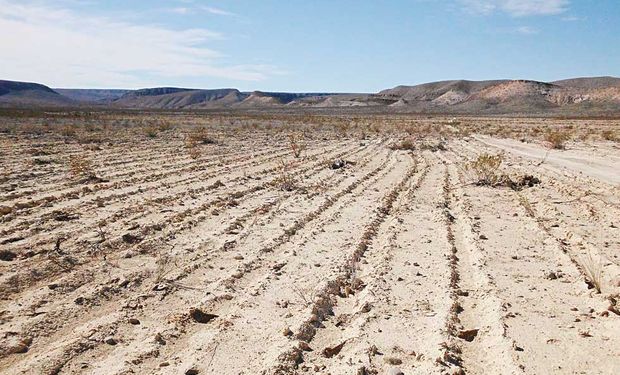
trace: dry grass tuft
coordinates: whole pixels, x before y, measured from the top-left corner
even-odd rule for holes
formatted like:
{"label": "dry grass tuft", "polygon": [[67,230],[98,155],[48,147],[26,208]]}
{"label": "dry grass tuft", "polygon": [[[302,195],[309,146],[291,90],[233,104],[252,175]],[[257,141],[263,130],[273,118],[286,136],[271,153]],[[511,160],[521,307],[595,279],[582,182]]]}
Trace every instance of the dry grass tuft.
{"label": "dry grass tuft", "polygon": [[197,145],[200,144],[204,145],[213,144],[217,143],[215,139],[211,137],[207,128],[203,126],[197,128],[193,131],[187,136],[187,141]]}
{"label": "dry grass tuft", "polygon": [[69,159],[69,171],[72,176],[77,177],[91,177],[95,175],[93,165],[86,155],[83,154],[79,155],[71,155]]}
{"label": "dry grass tuft", "polygon": [[414,143],[411,139],[406,139],[399,142],[390,145],[390,149],[395,150],[403,150],[412,151],[416,150],[416,147]]}
{"label": "dry grass tuft", "polygon": [[495,186],[501,183],[506,177],[502,174],[498,172],[504,158],[502,154],[494,155],[483,153],[474,160],[465,165],[465,169],[473,174],[475,180],[478,185],[482,185]]}
{"label": "dry grass tuft", "polygon": [[586,257],[581,259],[581,264],[585,273],[586,279],[587,277],[587,282],[590,287],[596,289],[597,293],[601,293],[602,279],[603,279],[602,266],[602,262],[601,258],[595,259],[589,251]]}
{"label": "dry grass tuft", "polygon": [[293,154],[296,158],[300,158],[302,153],[306,149],[306,145],[303,141],[303,135],[295,133],[293,133],[289,135],[289,147]]}
{"label": "dry grass tuft", "polygon": [[549,130],[545,135],[545,141],[547,141],[553,149],[564,150],[566,146],[566,142],[572,138],[572,134],[569,130],[563,130]]}

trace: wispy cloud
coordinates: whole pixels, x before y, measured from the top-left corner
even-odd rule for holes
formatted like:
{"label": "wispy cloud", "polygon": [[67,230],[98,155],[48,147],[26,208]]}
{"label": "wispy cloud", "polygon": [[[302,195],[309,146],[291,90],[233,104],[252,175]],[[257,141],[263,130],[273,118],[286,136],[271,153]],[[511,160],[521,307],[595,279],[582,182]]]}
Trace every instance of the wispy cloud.
{"label": "wispy cloud", "polygon": [[458,0],[466,10],[474,13],[486,15],[499,12],[508,14],[515,17],[519,17],[541,15],[554,15],[563,13],[567,11],[570,4],[568,0]]}
{"label": "wispy cloud", "polygon": [[227,16],[237,16],[237,14],[217,7],[202,4],[198,4],[193,0],[176,0],[179,2],[184,5],[183,6],[170,9],[169,10],[174,13],[183,14],[193,14],[203,12],[209,13],[214,15]]}
{"label": "wispy cloud", "polygon": [[221,63],[225,55],[206,46],[209,42],[223,37],[220,33],[202,28],[174,30],[159,26],[132,22],[118,21],[103,17],[79,13],[70,9],[49,6],[21,0],[0,0],[0,61],[0,71],[4,77],[24,80],[39,81],[54,85],[74,86],[133,87],[148,85],[154,80],[158,82],[193,78],[215,77],[243,81],[259,81],[279,72],[274,67],[261,65],[225,65]]}
{"label": "wispy cloud", "polygon": [[219,8],[207,6],[203,6],[199,8],[206,12],[217,15],[232,16],[236,15],[236,14]]}
{"label": "wispy cloud", "polygon": [[523,35],[531,35],[538,34],[539,32],[539,30],[533,27],[527,26],[520,26],[515,29],[515,33],[516,32]]}

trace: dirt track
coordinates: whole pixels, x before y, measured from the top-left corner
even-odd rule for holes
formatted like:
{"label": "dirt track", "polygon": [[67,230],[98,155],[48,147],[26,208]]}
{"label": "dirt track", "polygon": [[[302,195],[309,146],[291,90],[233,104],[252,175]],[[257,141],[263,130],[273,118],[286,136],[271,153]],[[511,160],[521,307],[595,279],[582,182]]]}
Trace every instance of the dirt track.
{"label": "dirt track", "polygon": [[[332,137],[310,139],[300,159],[294,157],[285,137],[258,132],[202,147],[202,153],[196,160],[183,151],[182,140],[175,138],[136,142],[123,139],[90,151],[51,139],[4,138],[0,206],[11,208],[0,219],[0,372],[8,374],[256,374],[316,372],[323,374],[398,374],[466,373],[471,374],[620,374],[620,315],[608,297],[620,293],[620,197],[617,147],[577,145],[568,150],[548,153],[540,144],[476,137],[449,140],[446,150],[395,151],[387,147],[395,140],[386,136],[363,140]],[[482,152],[505,152],[504,171],[512,175],[535,174],[542,184],[519,191],[473,185],[462,165]],[[70,178],[62,162],[30,166],[31,159],[65,158],[72,154],[89,157],[99,181]],[[601,294],[588,287],[587,265],[601,264]],[[350,164],[334,171],[329,163],[342,157]],[[32,149],[53,150],[51,155],[33,156]],[[282,189],[284,180],[294,183],[291,189]]]}

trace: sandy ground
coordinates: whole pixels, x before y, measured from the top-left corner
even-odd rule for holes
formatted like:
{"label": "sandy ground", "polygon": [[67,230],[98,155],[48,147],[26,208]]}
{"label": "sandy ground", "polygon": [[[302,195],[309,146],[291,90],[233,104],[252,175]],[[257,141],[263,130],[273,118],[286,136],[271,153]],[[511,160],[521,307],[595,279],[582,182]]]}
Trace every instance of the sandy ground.
{"label": "sandy ground", "polygon": [[[391,137],[371,137],[365,140],[331,137],[310,139],[300,159],[293,156],[285,138],[258,132],[203,146],[199,158],[190,157],[178,138],[135,142],[125,138],[92,150],[51,139],[4,136],[0,198],[0,372],[4,374],[349,374],[620,374],[620,282],[620,149],[609,144],[575,143],[566,150],[548,152],[542,144],[480,136],[448,140],[445,150],[398,151],[390,149]],[[483,152],[504,153],[503,171],[513,176],[534,174],[542,183],[519,191],[474,185],[464,163]],[[68,175],[66,163],[32,163],[33,159],[62,159],[71,155],[89,157],[100,180],[80,180]],[[601,293],[592,288],[591,269],[598,270]],[[330,162],[342,158],[350,163],[342,169],[330,169]],[[283,181],[292,181],[292,189],[283,189]]]}

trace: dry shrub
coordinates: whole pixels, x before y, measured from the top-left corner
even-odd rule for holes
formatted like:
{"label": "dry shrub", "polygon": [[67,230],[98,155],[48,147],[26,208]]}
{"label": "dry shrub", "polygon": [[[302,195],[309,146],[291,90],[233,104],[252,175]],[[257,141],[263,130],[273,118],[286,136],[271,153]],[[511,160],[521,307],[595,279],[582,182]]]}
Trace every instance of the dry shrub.
{"label": "dry shrub", "polygon": [[75,137],[77,134],[77,126],[75,125],[64,125],[60,130],[60,134],[65,137]]}
{"label": "dry shrub", "polygon": [[146,127],[144,131],[145,131],[145,135],[149,138],[156,138],[158,134],[158,128],[154,126],[148,126],[150,127]]}
{"label": "dry shrub", "polygon": [[69,159],[69,171],[72,176],[77,177],[90,177],[95,176],[92,162],[84,155],[71,155]]}
{"label": "dry shrub", "polygon": [[201,157],[202,153],[202,151],[199,146],[198,148],[198,143],[194,140],[188,138],[186,142],[186,147],[187,151],[191,158],[195,160]]}
{"label": "dry shrub", "polygon": [[417,148],[416,147],[412,139],[406,139],[399,142],[390,145],[390,149],[395,150],[402,150],[413,151]]}
{"label": "dry shrub", "polygon": [[289,147],[293,154],[296,158],[300,158],[302,153],[306,148],[306,144],[303,141],[303,135],[294,133],[293,133],[289,135]]}
{"label": "dry shrub", "polygon": [[164,132],[172,129],[173,127],[171,123],[167,121],[163,120],[157,125],[157,128],[160,132]]}
{"label": "dry shrub", "polygon": [[293,166],[293,162],[286,162],[281,159],[280,164],[278,171],[278,176],[274,182],[275,186],[279,188],[279,190],[286,191],[292,191],[297,189],[297,181],[295,176],[292,172]]}
{"label": "dry shrub", "polygon": [[571,132],[567,130],[558,129],[560,130],[549,130],[545,135],[545,140],[550,144],[551,148],[561,150],[565,149],[565,143],[571,139]]}
{"label": "dry shrub", "polygon": [[601,133],[602,138],[605,140],[616,142],[620,142],[620,135],[616,132],[612,130],[606,130]]}
{"label": "dry shrub", "polygon": [[201,144],[205,145],[210,144],[214,144],[217,142],[209,134],[207,128],[202,126],[198,127],[187,136],[187,141],[196,145]]}
{"label": "dry shrub", "polygon": [[499,173],[499,169],[503,161],[503,154],[494,155],[483,153],[477,157],[474,161],[469,162],[466,166],[465,169],[473,173],[475,181],[479,185],[483,185],[496,186],[502,182],[505,178],[504,174]]}

